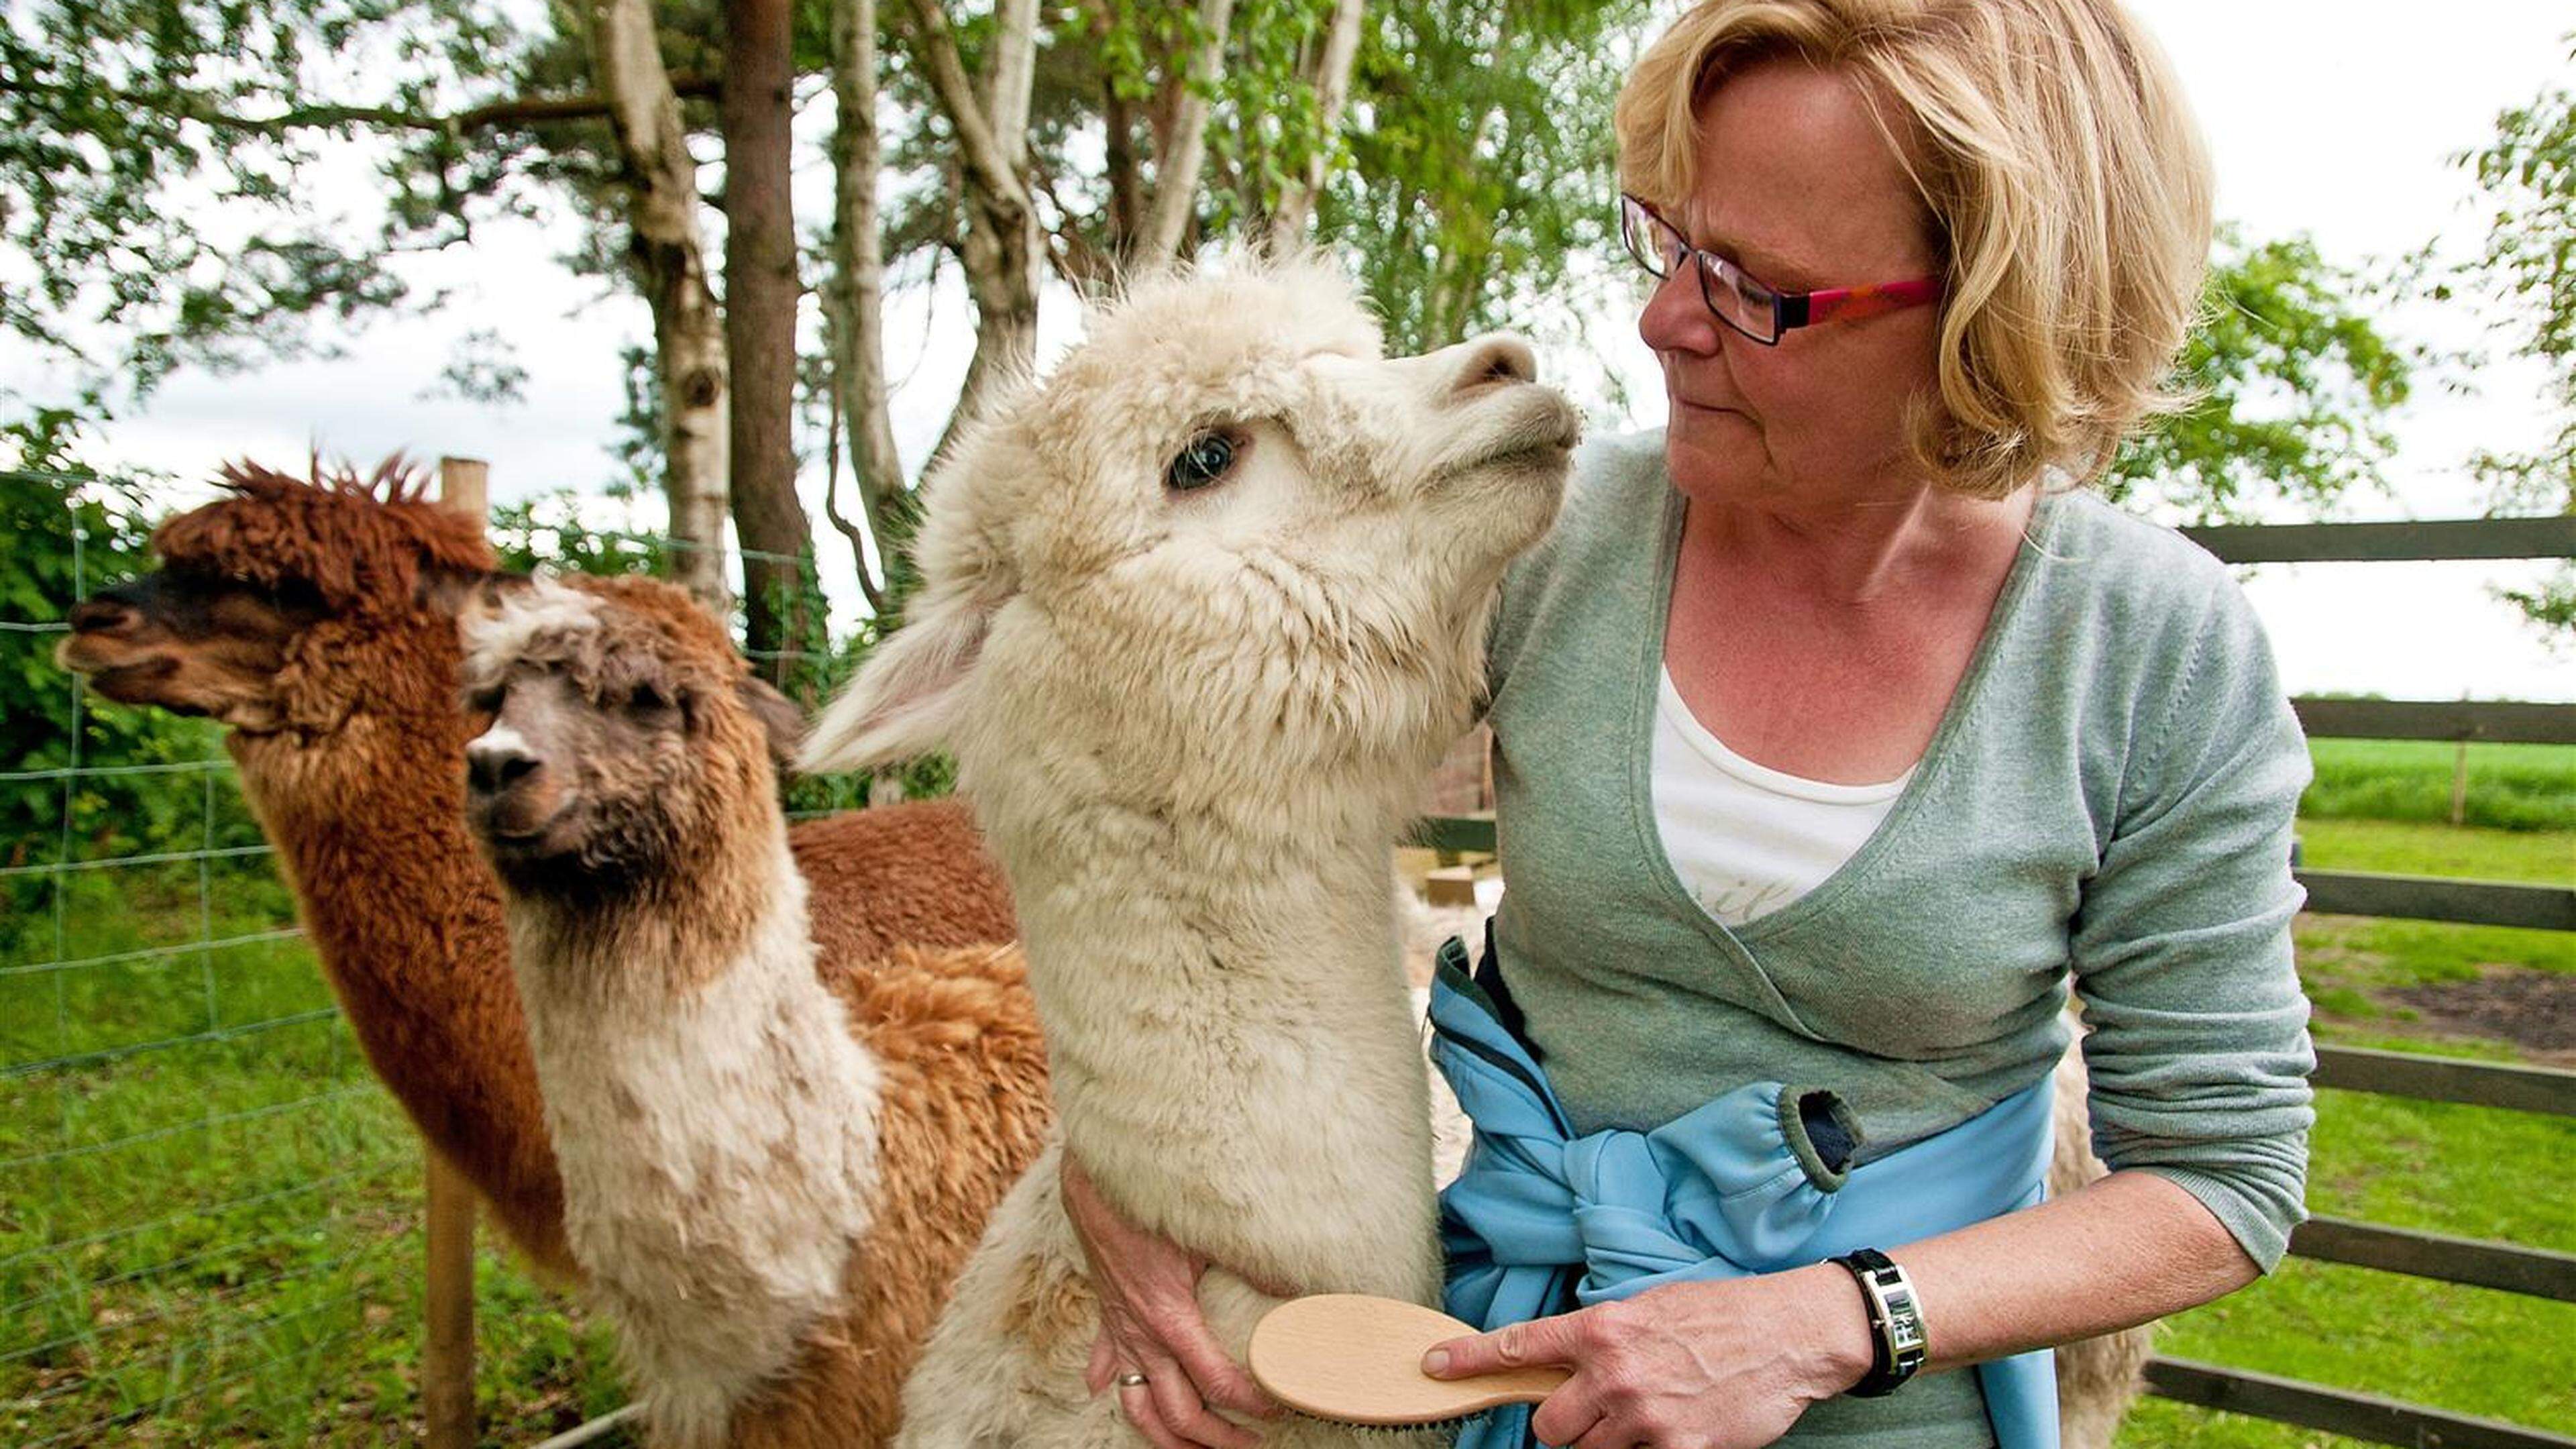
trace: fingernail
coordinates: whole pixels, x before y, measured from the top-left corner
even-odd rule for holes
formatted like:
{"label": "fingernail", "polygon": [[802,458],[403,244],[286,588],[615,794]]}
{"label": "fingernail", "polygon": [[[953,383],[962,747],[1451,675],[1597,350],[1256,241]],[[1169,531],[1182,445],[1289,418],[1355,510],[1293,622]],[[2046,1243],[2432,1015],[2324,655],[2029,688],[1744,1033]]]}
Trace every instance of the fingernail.
{"label": "fingernail", "polygon": [[1448,1371],[1450,1363],[1450,1354],[1446,1349],[1435,1348],[1425,1353],[1420,1367],[1425,1374],[1436,1377],[1443,1375]]}

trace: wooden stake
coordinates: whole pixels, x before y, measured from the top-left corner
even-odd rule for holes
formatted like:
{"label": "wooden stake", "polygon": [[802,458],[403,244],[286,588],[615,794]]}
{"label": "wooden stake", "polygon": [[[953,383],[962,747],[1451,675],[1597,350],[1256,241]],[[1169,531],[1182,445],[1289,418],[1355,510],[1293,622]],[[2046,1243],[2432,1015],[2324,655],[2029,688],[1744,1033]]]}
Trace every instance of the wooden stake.
{"label": "wooden stake", "polygon": [[[424,1142],[426,1198],[425,1217],[425,1338],[420,1369],[426,1449],[472,1449],[479,1436],[475,1412],[474,1272],[475,1198],[463,1176]],[[483,520],[488,512],[488,464],[479,460],[448,457],[439,460],[440,498],[446,504]]]}
{"label": "wooden stake", "polygon": [[488,490],[489,464],[482,460],[443,456],[439,462],[440,500],[479,519],[488,517]]}
{"label": "wooden stake", "polygon": [[475,1353],[473,1311],[475,1200],[465,1180],[444,1159],[425,1147],[427,1199],[426,1218],[426,1333],[421,1372],[421,1389],[426,1425],[426,1449],[472,1449],[479,1435],[474,1408]]}
{"label": "wooden stake", "polygon": [[2464,739],[2457,744],[2450,808],[2450,824],[2455,828],[2465,825],[2465,809],[2469,770],[2469,742]]}

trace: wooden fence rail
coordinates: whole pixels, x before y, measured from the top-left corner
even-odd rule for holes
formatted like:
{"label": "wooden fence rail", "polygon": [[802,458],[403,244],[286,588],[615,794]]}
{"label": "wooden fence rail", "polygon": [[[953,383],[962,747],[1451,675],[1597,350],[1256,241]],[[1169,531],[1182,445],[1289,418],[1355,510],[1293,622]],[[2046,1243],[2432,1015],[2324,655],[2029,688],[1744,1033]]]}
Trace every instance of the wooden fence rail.
{"label": "wooden fence rail", "polygon": [[2326,698],[2296,698],[2291,701],[2307,735],[2320,738],[2396,739],[2529,744],[2576,744],[2576,704],[2521,702],[2453,702]]}
{"label": "wooden fence rail", "polygon": [[2228,563],[2442,561],[2576,558],[2576,514],[2539,517],[2290,525],[2227,525],[2184,528],[2183,533]]}
{"label": "wooden fence rail", "polygon": [[2150,1392],[2175,1401],[2321,1430],[2381,1444],[2415,1446],[2419,1449],[2576,1449],[2576,1439],[2495,1420],[2446,1412],[2366,1393],[2328,1388],[2285,1378],[2188,1360],[2156,1359],[2147,1369]]}

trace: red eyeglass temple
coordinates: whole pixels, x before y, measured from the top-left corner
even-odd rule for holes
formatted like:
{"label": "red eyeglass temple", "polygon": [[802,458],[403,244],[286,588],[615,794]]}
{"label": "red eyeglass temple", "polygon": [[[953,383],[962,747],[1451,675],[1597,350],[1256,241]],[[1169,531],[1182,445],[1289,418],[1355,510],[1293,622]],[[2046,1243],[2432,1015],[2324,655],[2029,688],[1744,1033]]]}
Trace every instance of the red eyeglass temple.
{"label": "red eyeglass temple", "polygon": [[1804,294],[1785,294],[1780,297],[1783,330],[1838,318],[1850,320],[1872,316],[1934,301],[1942,292],[1942,279],[1935,275],[1859,287],[1826,289]]}

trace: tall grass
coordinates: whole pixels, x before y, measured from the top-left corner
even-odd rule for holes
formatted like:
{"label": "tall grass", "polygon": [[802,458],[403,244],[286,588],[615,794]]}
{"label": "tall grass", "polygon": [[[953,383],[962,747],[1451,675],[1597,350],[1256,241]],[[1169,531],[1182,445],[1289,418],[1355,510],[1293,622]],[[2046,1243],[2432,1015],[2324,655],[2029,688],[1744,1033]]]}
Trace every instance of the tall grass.
{"label": "tall grass", "polygon": [[[2362,819],[2449,823],[2459,746],[2445,742],[2321,739],[2310,742],[2316,777],[2301,801],[2301,815],[2317,819]],[[2470,744],[2463,824],[2508,830],[2576,830],[2576,746]]]}
{"label": "tall grass", "polygon": [[[0,1442],[11,1446],[390,1443],[415,1439],[422,1296],[419,1139],[368,1070],[300,938],[283,888],[256,862],[114,868],[61,877],[61,898],[0,918]],[[489,1443],[529,1443],[621,1401],[606,1343],[496,1251],[478,1264],[479,1391]],[[235,944],[150,953],[205,940]]]}

